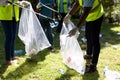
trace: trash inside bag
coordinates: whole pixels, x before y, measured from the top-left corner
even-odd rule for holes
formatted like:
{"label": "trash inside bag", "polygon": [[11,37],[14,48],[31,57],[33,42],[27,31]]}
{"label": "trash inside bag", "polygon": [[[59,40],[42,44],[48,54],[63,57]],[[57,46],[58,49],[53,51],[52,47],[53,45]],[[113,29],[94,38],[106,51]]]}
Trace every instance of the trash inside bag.
{"label": "trash inside bag", "polygon": [[66,24],[64,22],[63,25],[60,35],[60,47],[61,47],[60,51],[64,62],[68,67],[73,69],[82,74],[84,74],[85,70],[85,65],[83,55],[83,53],[79,44],[77,40],[78,36],[79,36],[79,32],[75,32],[77,33],[73,36],[72,37],[68,37],[68,35],[69,31],[75,27],[73,23],[70,21]]}
{"label": "trash inside bag", "polygon": [[18,35],[22,42],[24,43],[25,47],[26,55],[31,55],[32,53],[32,55],[36,54],[40,51],[51,46],[45,34],[39,21],[35,13],[34,12],[32,7],[30,3],[30,7],[29,5],[28,9],[22,9],[22,11],[20,19],[19,28]]}

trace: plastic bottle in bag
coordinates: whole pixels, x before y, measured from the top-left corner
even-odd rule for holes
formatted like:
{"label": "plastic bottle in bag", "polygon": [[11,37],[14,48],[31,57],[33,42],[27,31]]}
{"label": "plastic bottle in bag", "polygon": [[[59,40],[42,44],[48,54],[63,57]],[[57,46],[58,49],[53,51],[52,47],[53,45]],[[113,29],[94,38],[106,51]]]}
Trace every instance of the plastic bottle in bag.
{"label": "plastic bottle in bag", "polygon": [[15,50],[14,53],[17,57],[19,54],[19,56],[24,54],[26,53],[22,50]]}
{"label": "plastic bottle in bag", "polygon": [[30,53],[26,54],[30,57],[32,57],[36,55],[37,54],[37,50],[36,49],[32,49]]}

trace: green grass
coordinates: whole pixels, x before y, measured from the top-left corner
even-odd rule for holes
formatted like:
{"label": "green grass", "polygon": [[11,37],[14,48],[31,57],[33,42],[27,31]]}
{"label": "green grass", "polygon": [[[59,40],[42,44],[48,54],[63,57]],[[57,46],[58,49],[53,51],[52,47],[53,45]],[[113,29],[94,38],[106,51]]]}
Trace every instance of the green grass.
{"label": "green grass", "polygon": [[[5,61],[4,54],[4,36],[2,27],[0,27],[0,80],[104,80],[105,76],[103,73],[103,70],[105,66],[109,66],[109,67],[111,70],[120,71],[120,50],[120,36],[117,35],[118,32],[120,32],[120,26],[111,24],[103,23],[101,31],[102,37],[100,40],[101,40],[101,51],[97,68],[98,68],[98,72],[90,73],[89,75],[89,73],[82,75],[73,70],[69,68],[63,64],[61,55],[59,51],[60,50],[59,39],[59,34],[56,34],[54,31],[55,35],[54,42],[54,47],[55,47],[57,51],[54,53],[49,52],[47,49],[44,50],[40,52],[35,56],[34,55],[34,59],[29,59],[24,55],[20,55],[21,59],[19,60],[18,61],[19,66],[9,66],[3,65]],[[16,48],[14,49],[20,49],[24,50],[24,44],[17,38],[16,44]],[[80,35],[78,39],[78,40],[81,46],[83,44],[80,38],[84,36],[84,33],[80,31],[81,34]],[[59,69],[64,69],[66,72],[67,73],[63,75],[58,72]],[[108,42],[109,44],[110,45],[106,47],[105,44],[105,42]],[[117,49],[115,49],[111,46],[117,46]]]}

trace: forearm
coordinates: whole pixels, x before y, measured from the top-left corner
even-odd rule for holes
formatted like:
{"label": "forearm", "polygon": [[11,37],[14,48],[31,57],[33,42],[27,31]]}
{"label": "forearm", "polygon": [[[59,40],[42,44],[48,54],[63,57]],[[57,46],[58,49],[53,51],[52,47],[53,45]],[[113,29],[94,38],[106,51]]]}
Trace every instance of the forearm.
{"label": "forearm", "polygon": [[84,23],[87,17],[88,16],[91,9],[91,7],[86,7],[85,6],[84,11],[82,15],[79,19],[79,21],[76,26],[78,28]]}
{"label": "forearm", "polygon": [[78,0],[76,0],[72,7],[71,11],[67,13],[69,13],[71,15],[73,15],[80,7]]}

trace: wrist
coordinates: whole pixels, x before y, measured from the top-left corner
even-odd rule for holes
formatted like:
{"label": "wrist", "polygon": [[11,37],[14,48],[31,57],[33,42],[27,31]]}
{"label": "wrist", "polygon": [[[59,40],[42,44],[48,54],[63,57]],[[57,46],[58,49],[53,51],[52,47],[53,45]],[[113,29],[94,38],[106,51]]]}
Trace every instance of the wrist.
{"label": "wrist", "polygon": [[67,15],[66,16],[70,18],[71,18],[71,14],[67,13]]}

